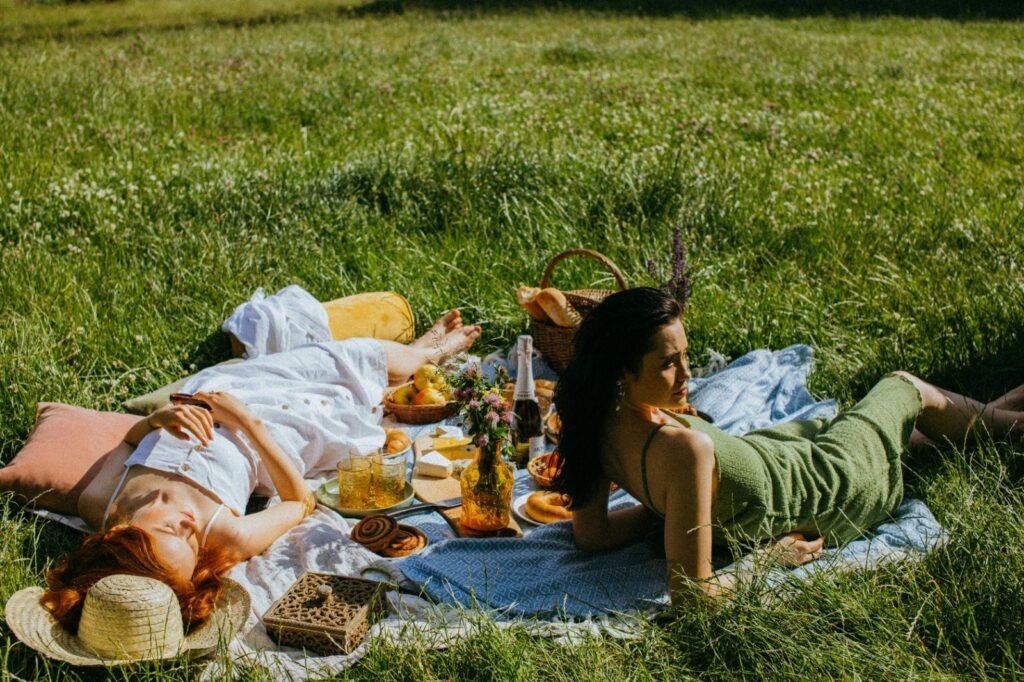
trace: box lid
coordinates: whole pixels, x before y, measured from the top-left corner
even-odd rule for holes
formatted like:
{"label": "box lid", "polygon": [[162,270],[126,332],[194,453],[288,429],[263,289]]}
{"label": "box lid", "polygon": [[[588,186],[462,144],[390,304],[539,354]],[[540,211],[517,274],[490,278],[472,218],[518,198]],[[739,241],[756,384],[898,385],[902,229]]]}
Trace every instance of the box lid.
{"label": "box lid", "polygon": [[359,578],[307,571],[270,608],[263,616],[263,620],[268,629],[290,629],[341,634],[348,632],[362,623],[374,621],[386,608],[382,596],[386,587],[385,583]]}

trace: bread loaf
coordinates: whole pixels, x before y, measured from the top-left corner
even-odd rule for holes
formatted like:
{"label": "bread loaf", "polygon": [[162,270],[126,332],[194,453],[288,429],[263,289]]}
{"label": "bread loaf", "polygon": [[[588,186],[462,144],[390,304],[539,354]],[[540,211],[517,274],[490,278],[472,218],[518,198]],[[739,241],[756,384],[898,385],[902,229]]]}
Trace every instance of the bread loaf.
{"label": "bread loaf", "polygon": [[525,509],[528,516],[541,523],[551,523],[571,519],[573,514],[567,507],[569,503],[569,498],[561,493],[550,491],[538,491],[531,494],[527,499]]}
{"label": "bread loaf", "polygon": [[530,287],[523,285],[518,288],[517,293],[517,302],[526,309],[531,318],[540,321],[549,321],[547,314],[535,300],[537,294],[539,293],[540,289],[535,287]]}
{"label": "bread loaf", "polygon": [[578,325],[582,318],[575,310],[571,308],[562,292],[552,287],[548,287],[539,291],[533,300],[541,307],[551,322],[561,327],[574,327]]}

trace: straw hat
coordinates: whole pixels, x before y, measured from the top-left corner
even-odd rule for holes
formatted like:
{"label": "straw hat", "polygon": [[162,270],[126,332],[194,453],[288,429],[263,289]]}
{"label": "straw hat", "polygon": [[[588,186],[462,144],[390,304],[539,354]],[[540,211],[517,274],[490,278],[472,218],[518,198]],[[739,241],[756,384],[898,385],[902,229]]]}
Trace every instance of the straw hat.
{"label": "straw hat", "polygon": [[173,590],[163,582],[147,577],[118,574],[102,578],[90,588],[85,597],[77,637],[67,632],[39,602],[44,588],[30,587],[18,591],[7,602],[5,616],[8,626],[21,641],[44,655],[79,666],[114,665],[137,661],[171,658],[183,653],[193,656],[202,656],[215,650],[220,640],[229,641],[247,618],[250,608],[249,594],[237,582],[225,579],[223,592],[210,619],[203,626],[184,636],[179,604]]}

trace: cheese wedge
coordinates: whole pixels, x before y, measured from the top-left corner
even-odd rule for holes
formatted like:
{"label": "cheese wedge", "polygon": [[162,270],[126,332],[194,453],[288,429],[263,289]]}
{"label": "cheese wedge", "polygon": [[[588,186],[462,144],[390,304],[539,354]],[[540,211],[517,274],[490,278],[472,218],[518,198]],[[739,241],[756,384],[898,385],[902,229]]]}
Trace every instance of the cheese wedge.
{"label": "cheese wedge", "polygon": [[432,450],[423,454],[416,463],[413,470],[414,475],[437,478],[447,478],[452,474],[453,468],[453,462],[437,452]]}
{"label": "cheese wedge", "polygon": [[466,445],[471,442],[471,438],[434,437],[431,442],[431,449],[438,450],[451,447],[456,447]]}
{"label": "cheese wedge", "polygon": [[451,460],[474,459],[477,455],[479,448],[470,443],[466,444],[441,448],[432,448],[445,457]]}

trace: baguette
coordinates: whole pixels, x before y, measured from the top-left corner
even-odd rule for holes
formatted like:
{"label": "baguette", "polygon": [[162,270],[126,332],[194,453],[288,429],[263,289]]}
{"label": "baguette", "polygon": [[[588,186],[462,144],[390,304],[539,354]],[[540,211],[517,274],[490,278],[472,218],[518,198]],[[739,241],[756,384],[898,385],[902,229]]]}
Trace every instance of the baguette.
{"label": "baguette", "polygon": [[550,321],[543,308],[537,303],[535,299],[540,290],[535,287],[528,287],[522,284],[517,291],[517,300],[520,305],[525,308],[531,318],[540,321]]}
{"label": "baguette", "polygon": [[533,300],[543,309],[550,321],[559,326],[566,327],[575,327],[580,323],[581,317],[575,310],[571,308],[562,292],[552,287],[548,287],[539,291]]}

